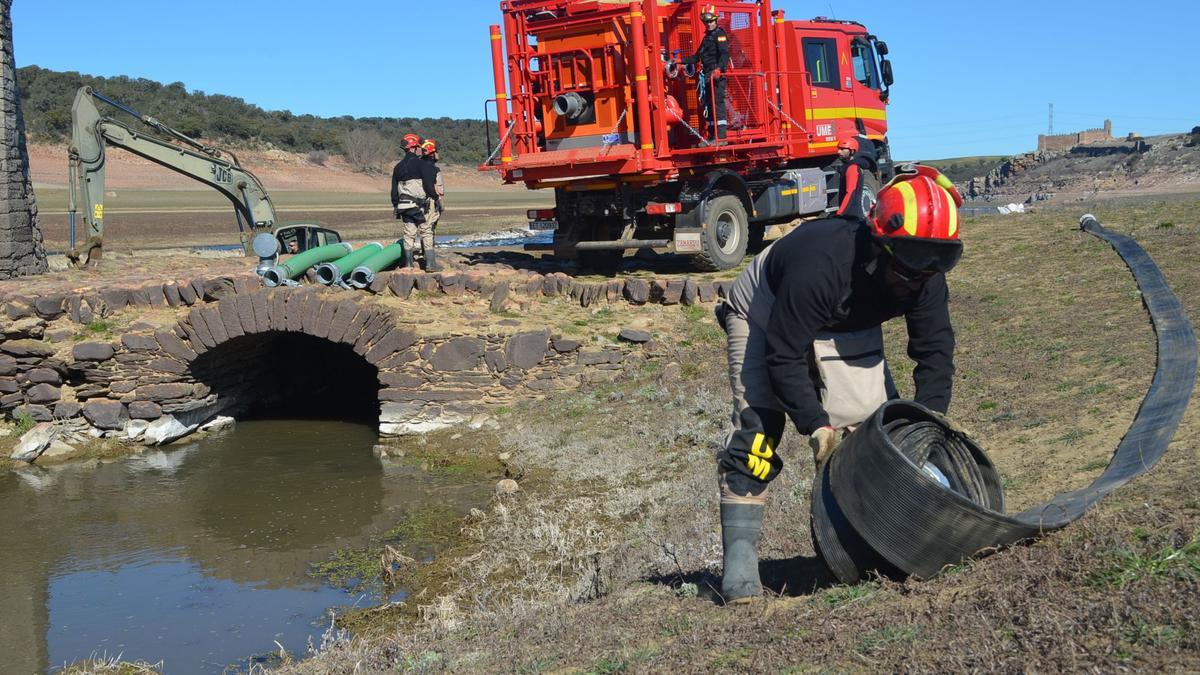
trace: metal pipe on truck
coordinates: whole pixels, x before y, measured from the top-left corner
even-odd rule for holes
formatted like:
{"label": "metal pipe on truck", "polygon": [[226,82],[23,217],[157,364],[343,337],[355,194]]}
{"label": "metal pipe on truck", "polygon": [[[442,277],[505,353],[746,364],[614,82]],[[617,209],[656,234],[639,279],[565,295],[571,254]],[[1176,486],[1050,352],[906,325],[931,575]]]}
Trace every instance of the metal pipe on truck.
{"label": "metal pipe on truck", "polygon": [[500,138],[500,145],[499,152],[501,163],[510,163],[513,159],[513,155],[510,136],[508,132],[509,116],[507,97],[507,91],[504,72],[503,36],[499,25],[490,25],[490,35],[494,73],[494,80],[497,114],[497,127]]}
{"label": "metal pipe on truck", "polygon": [[637,134],[640,152],[643,158],[648,161],[653,159],[654,144],[651,123],[645,41],[643,6],[641,2],[635,2],[631,7],[631,24],[637,129]]}

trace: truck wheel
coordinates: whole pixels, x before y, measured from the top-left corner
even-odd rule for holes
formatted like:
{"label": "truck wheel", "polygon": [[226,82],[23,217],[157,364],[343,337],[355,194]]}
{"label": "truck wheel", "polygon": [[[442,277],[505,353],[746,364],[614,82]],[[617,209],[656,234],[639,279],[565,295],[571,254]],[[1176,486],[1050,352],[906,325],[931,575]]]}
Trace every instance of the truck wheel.
{"label": "truck wheel", "polygon": [[744,258],[749,240],[749,228],[747,215],[741,200],[732,194],[718,193],[706,200],[703,206],[704,212],[703,222],[707,224],[701,235],[701,244],[702,252],[696,255],[694,264],[699,269],[706,271],[719,271],[737,266]]}

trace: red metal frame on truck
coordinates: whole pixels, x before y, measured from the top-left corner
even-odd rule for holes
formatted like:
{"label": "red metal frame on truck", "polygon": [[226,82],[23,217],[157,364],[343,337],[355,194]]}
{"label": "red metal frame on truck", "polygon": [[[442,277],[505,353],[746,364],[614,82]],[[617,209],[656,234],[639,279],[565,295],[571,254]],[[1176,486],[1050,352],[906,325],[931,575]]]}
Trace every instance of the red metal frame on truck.
{"label": "red metal frame on truck", "polygon": [[[868,36],[865,28],[854,22],[786,21],[782,11],[772,11],[770,0],[712,2],[726,23],[736,16],[739,26],[725,29],[740,40],[741,59],[726,71],[731,90],[726,99],[738,98],[739,110],[748,122],[730,130],[728,144],[682,143],[666,101],[671,90],[681,91],[680,82],[669,82],[663,67],[663,54],[689,55],[695,50],[689,39],[702,34],[699,1],[662,4],[653,0],[619,3],[603,0],[507,0],[501,3],[503,26],[490,26],[500,143],[494,161],[480,168],[498,170],[506,182],[524,182],[530,187],[552,187],[566,179],[600,178],[628,182],[668,180],[717,165],[737,171],[777,168],[797,159],[832,155],[839,134],[854,131],[881,140],[886,132],[885,100],[878,101],[878,107],[852,106],[813,107],[818,97],[796,38],[788,42],[789,33],[840,33],[850,38]],[[555,66],[586,78],[589,87],[607,90],[627,85],[632,102],[631,133],[621,142],[594,147],[544,148],[538,143],[540,109]],[[592,28],[627,36],[627,42],[604,47],[625,53],[611,53],[615,71],[598,75],[586,50],[558,53],[538,51],[537,35],[549,32],[587,35]],[[633,70],[620,82],[616,70],[622,67]],[[853,87],[851,74],[846,74],[847,91]],[[859,129],[845,129],[850,120]],[[694,106],[686,114],[696,117]],[[821,124],[826,116],[833,124]]]}

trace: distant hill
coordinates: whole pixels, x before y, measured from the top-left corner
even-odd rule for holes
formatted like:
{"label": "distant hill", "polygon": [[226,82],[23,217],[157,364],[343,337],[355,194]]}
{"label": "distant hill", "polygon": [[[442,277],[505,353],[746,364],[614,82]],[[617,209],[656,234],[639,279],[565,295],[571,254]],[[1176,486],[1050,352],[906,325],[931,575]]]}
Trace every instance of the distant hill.
{"label": "distant hill", "polygon": [[986,175],[1006,160],[1007,156],[975,156],[967,157],[927,160],[921,160],[921,163],[933,166],[946,175],[954,182],[962,182],[977,176]]}
{"label": "distant hill", "polygon": [[[384,160],[394,160],[398,153],[400,140],[405,133],[411,132],[438,140],[442,161],[460,164],[477,164],[486,158],[484,121],[475,119],[351,117],[326,118],[286,111],[268,111],[235,97],[187,90],[182,82],[165,84],[142,78],[92,76],[73,72],[59,72],[28,65],[16,71],[27,134],[35,141],[62,142],[70,135],[70,108],[76,92],[81,86],[88,85],[109,98],[119,101],[188,135],[210,143],[261,147],[267,145],[293,152],[346,154],[347,143],[353,136],[382,139]],[[496,141],[495,126],[492,122],[492,141]]]}

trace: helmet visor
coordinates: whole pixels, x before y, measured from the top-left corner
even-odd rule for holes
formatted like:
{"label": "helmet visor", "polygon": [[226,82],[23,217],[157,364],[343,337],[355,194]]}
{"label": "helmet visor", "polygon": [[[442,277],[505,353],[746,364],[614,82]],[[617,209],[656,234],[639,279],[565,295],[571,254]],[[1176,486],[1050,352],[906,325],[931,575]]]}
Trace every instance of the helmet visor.
{"label": "helmet visor", "polygon": [[962,242],[957,240],[936,240],[912,237],[894,237],[887,240],[887,244],[897,262],[907,269],[916,272],[947,272],[957,265],[961,258],[963,249]]}

